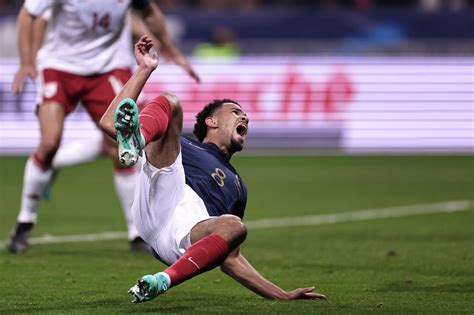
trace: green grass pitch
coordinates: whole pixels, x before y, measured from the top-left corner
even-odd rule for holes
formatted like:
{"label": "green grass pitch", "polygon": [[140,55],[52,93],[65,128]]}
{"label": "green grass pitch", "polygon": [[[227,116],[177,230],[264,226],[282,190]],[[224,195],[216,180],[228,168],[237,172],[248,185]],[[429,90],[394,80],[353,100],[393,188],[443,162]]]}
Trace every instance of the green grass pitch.
{"label": "green grass pitch", "polygon": [[[35,245],[24,255],[11,255],[2,247],[0,251],[0,314],[23,313],[144,313],[148,312],[177,313],[288,313],[292,314],[325,313],[408,313],[474,313],[474,211],[473,207],[474,160],[472,156],[363,156],[263,157],[237,156],[233,160],[250,190],[245,220],[325,214],[459,200],[471,201],[471,209],[452,213],[442,213],[319,225],[251,229],[241,250],[261,273],[285,289],[315,285],[318,291],[328,295],[326,301],[271,301],[260,298],[217,270],[204,274],[172,289],[152,302],[137,305],[131,304],[127,289],[142,275],[160,271],[164,266],[149,255],[129,253],[126,240],[118,240]],[[113,188],[110,162],[102,159],[94,163],[62,170],[55,184],[51,200],[42,204],[39,210],[39,221],[33,236],[83,234],[125,230],[123,215]],[[0,240],[6,240],[18,213],[25,157],[0,157]]]}

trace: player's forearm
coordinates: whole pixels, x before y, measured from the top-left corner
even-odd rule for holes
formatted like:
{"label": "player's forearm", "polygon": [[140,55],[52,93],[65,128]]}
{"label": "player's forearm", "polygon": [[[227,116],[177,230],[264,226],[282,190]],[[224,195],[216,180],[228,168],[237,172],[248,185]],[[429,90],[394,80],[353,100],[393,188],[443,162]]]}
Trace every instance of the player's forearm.
{"label": "player's forearm", "polygon": [[115,139],[116,138],[116,134],[114,126],[114,117],[116,109],[119,104],[122,100],[126,98],[130,98],[136,101],[144,86],[154,69],[145,66],[139,65],[134,73],[121,90],[115,97],[102,117],[100,121],[100,126],[104,132]]}
{"label": "player's forearm", "polygon": [[221,266],[222,271],[246,287],[264,298],[273,299],[286,299],[286,291],[285,291],[273,283],[266,279],[245,259],[245,257],[239,254],[237,257],[229,257]]}
{"label": "player's forearm", "polygon": [[153,41],[153,45],[158,51],[161,46],[160,40],[156,38],[154,34],[147,28],[147,26],[144,21],[135,12],[131,12],[130,17],[130,22],[131,20],[130,26],[132,33],[134,37],[139,38],[145,35],[149,36]]}
{"label": "player's forearm", "polygon": [[34,68],[35,62],[32,48],[33,32],[33,25],[35,18],[28,12],[26,8],[22,7],[18,16],[17,25],[18,23],[18,43],[20,62],[21,66],[33,66]]}
{"label": "player's forearm", "polygon": [[159,41],[160,45],[165,52],[169,55],[175,55],[179,52],[172,39],[167,29],[164,16],[161,11],[155,3],[151,3],[149,7],[142,12],[142,16],[145,22],[146,26],[154,36]]}

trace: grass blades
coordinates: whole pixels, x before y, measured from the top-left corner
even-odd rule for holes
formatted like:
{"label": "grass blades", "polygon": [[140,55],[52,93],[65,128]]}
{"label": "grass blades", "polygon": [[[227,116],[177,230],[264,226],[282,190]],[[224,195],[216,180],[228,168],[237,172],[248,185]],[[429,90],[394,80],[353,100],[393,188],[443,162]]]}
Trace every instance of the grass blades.
{"label": "grass blades", "polygon": [[[464,211],[311,226],[284,227],[252,230],[242,248],[244,254],[264,276],[286,289],[315,285],[318,292],[327,294],[327,301],[271,301],[260,298],[217,270],[204,274],[178,286],[151,302],[135,305],[126,291],[143,275],[160,271],[165,267],[150,255],[129,252],[126,240],[35,245],[25,255],[10,255],[4,248],[0,248],[0,313],[134,313],[155,312],[178,313],[282,313],[295,314],[320,313],[471,313],[474,308],[474,208]],[[474,158],[470,156],[361,156],[269,157],[235,156],[234,164],[250,190],[245,220],[335,213],[457,200],[473,200],[474,174]],[[96,162],[62,170],[54,184],[50,201],[42,203],[38,211],[39,220],[32,236],[84,234],[126,230],[123,215],[113,187],[112,166],[108,160],[102,159]],[[6,240],[18,214],[25,157],[0,157],[0,240]]]}

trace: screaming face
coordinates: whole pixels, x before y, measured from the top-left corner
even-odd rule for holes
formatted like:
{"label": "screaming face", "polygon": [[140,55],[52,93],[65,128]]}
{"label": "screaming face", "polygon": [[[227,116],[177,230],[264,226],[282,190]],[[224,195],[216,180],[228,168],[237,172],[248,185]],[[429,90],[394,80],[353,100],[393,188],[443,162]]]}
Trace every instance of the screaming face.
{"label": "screaming face", "polygon": [[217,123],[218,142],[220,143],[219,147],[231,155],[237,151],[241,151],[248,133],[249,120],[246,113],[241,108],[239,105],[232,103],[225,103],[214,113],[214,117]]}

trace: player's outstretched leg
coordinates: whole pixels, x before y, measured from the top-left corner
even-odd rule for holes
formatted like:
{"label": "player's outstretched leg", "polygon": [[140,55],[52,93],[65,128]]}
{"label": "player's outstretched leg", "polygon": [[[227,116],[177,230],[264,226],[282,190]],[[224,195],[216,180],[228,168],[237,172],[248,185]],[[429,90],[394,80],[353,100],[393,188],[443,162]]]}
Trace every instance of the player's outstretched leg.
{"label": "player's outstretched leg", "polygon": [[157,296],[167,291],[170,285],[170,279],[168,275],[162,272],[160,272],[153,275],[146,275],[139,279],[137,284],[130,288],[128,292],[132,295],[134,299],[132,301],[133,303],[137,303],[149,301],[153,299]]}
{"label": "player's outstretched leg", "polygon": [[[134,296],[134,303],[149,301],[165,291],[171,286],[175,286],[193,277],[210,270],[220,265],[226,258],[230,251],[245,239],[246,231],[243,224],[241,224],[240,231],[236,230],[233,237],[229,240],[226,240],[220,236],[213,233],[204,237],[190,246],[181,257],[165,270],[154,275],[147,275],[142,277],[135,286],[132,287],[128,292]],[[233,245],[229,247],[228,241]]]}
{"label": "player's outstretched leg", "polygon": [[131,98],[126,98],[120,102],[116,110],[114,118],[114,126],[117,134],[118,148],[118,156],[120,161],[123,165],[130,166],[134,165],[138,160],[139,156],[140,156],[145,145],[145,141],[140,131],[140,126],[138,120],[138,108],[135,102]]}

